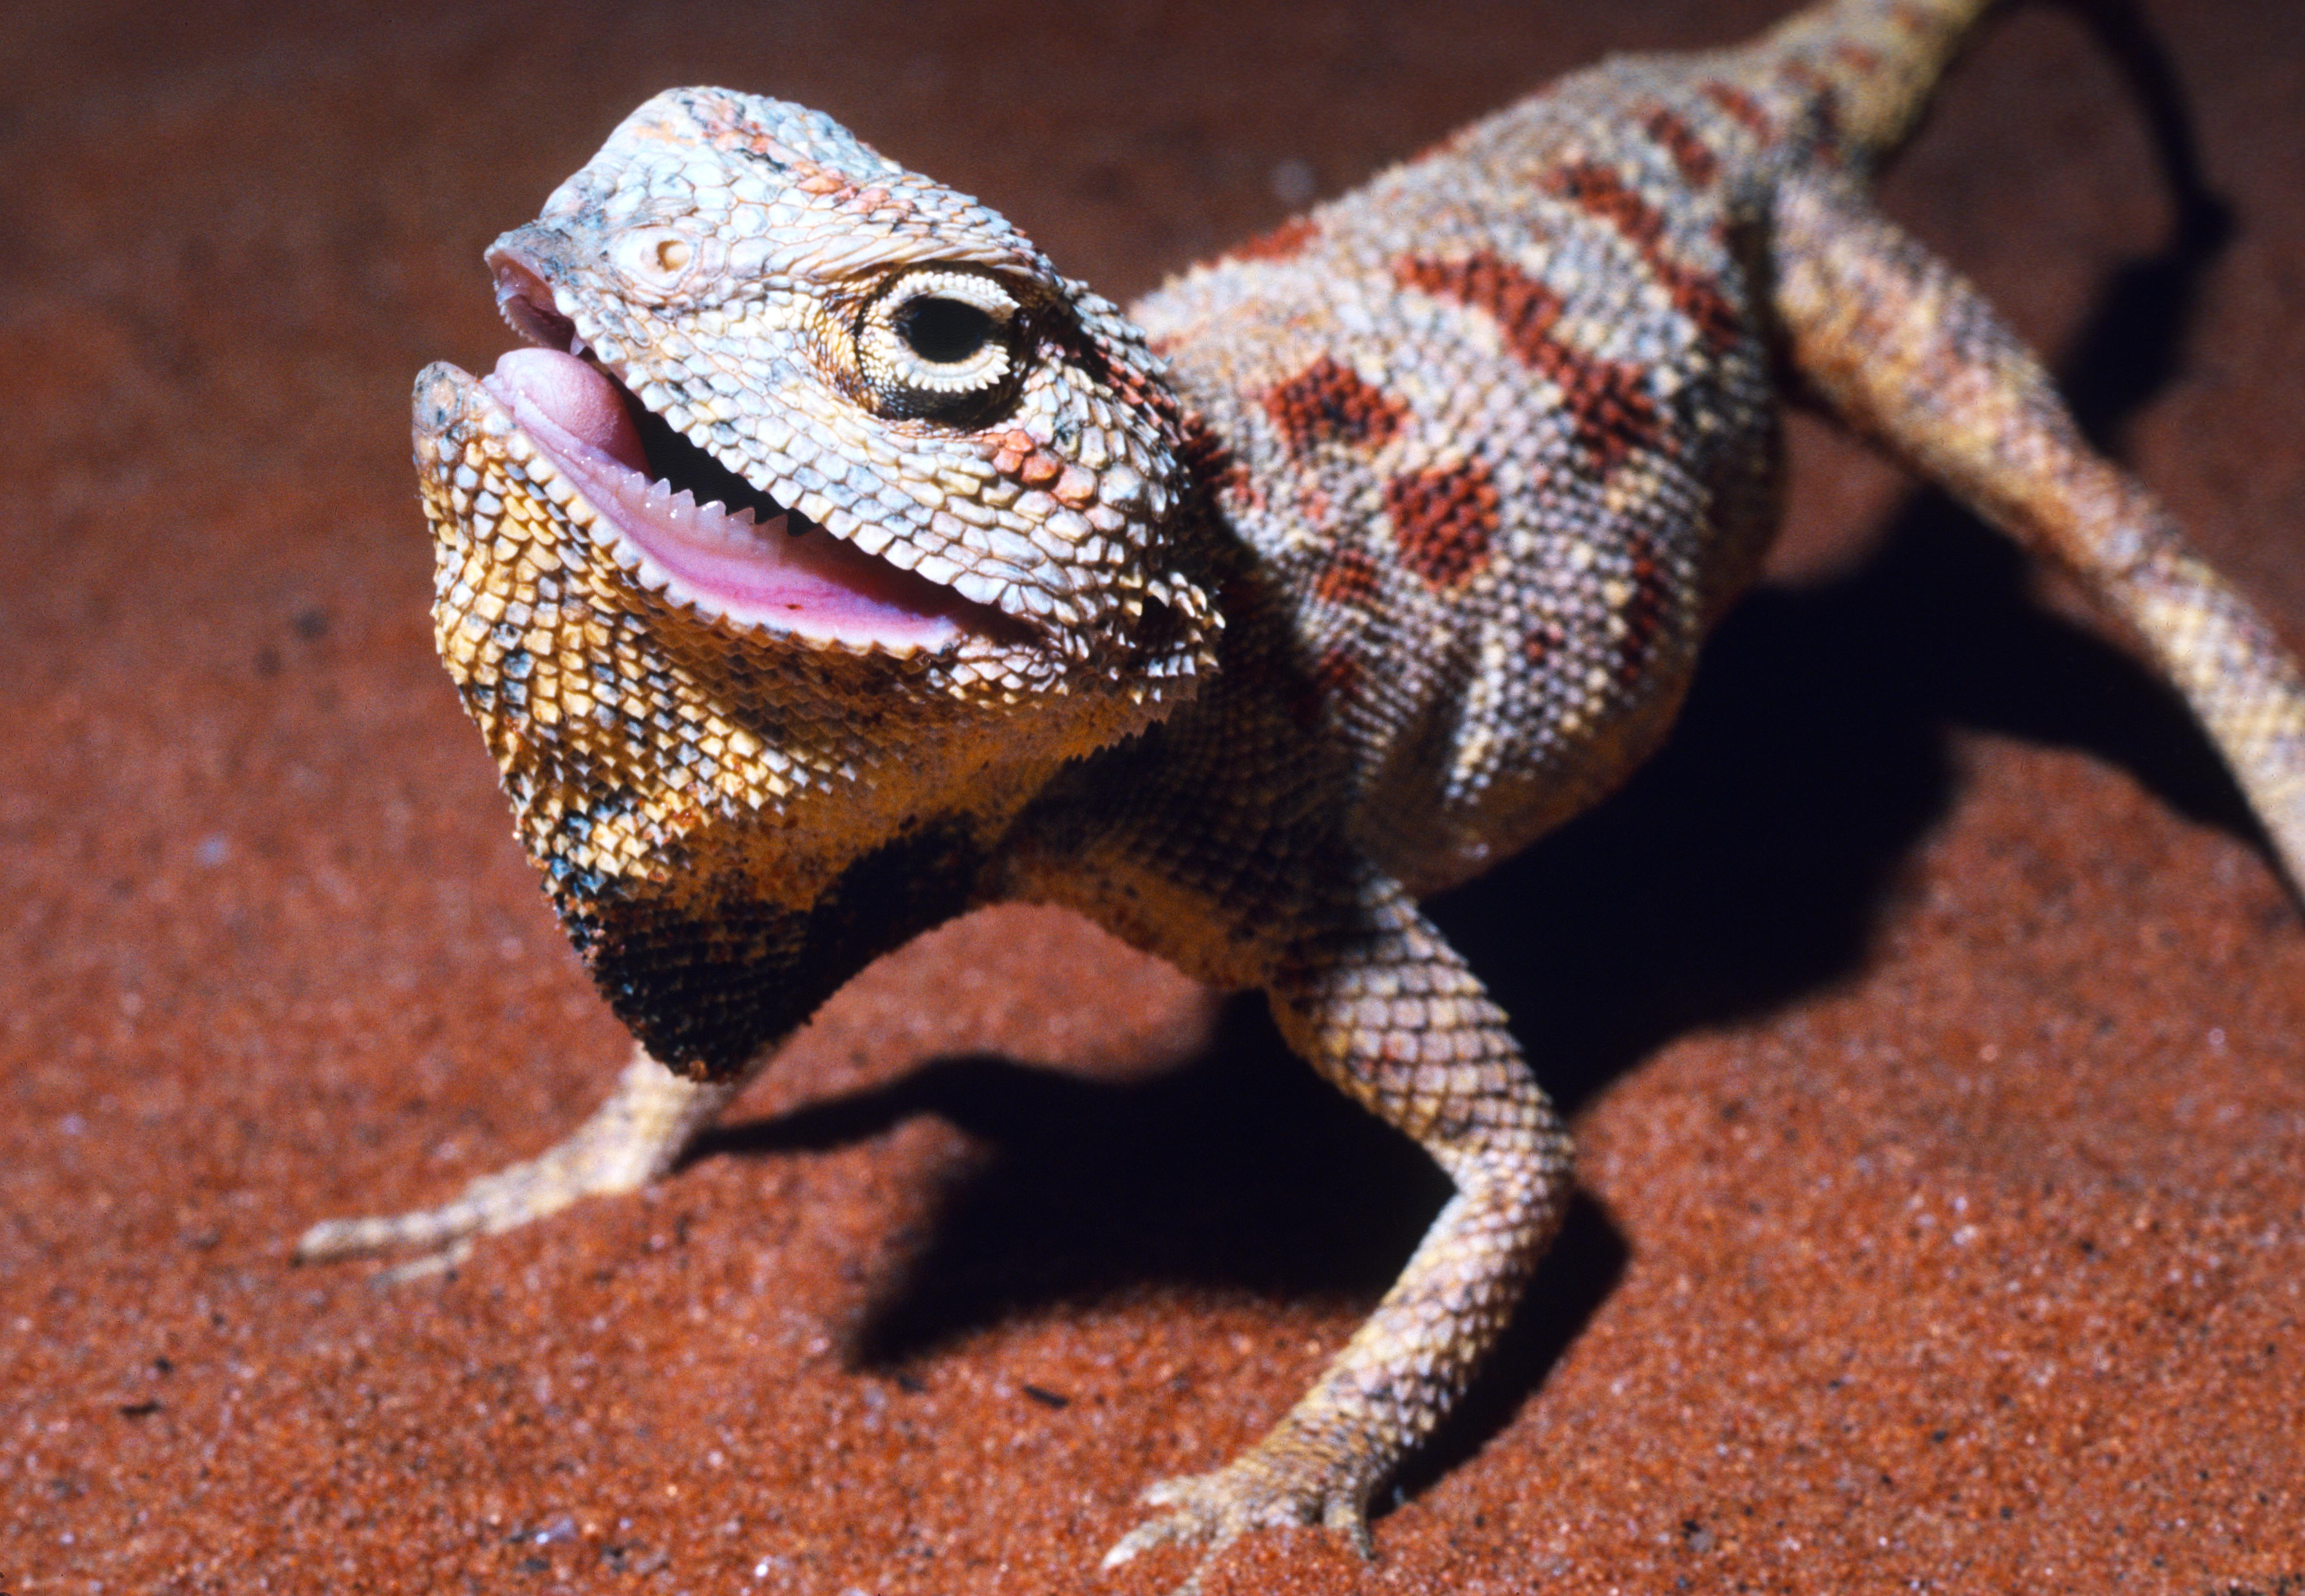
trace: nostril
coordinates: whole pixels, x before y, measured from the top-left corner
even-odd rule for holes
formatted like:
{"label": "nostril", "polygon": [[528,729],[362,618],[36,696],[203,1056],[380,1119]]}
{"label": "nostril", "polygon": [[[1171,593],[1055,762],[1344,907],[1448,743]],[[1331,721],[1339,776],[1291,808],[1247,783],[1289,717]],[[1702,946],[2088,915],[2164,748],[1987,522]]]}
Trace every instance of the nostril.
{"label": "nostril", "polygon": [[508,252],[498,249],[489,252],[489,262],[494,272],[496,298],[500,314],[514,332],[540,346],[567,353],[574,342],[574,323],[555,310],[553,292],[541,276]]}

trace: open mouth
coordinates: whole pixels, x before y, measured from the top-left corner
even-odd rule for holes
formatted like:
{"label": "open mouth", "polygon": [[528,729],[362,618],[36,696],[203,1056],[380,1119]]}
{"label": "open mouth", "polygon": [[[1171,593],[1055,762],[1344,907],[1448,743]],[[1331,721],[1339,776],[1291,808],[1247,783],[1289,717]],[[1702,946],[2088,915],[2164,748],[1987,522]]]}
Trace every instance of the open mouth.
{"label": "open mouth", "polygon": [[537,346],[507,352],[483,384],[612,534],[611,553],[642,586],[710,618],[817,641],[908,652],[940,649],[967,633],[1012,636],[1018,623],[937,582],[855,548],[743,479],[645,407],[595,356],[581,349],[570,323],[555,310],[549,287],[516,259],[494,256],[500,306],[509,325]]}

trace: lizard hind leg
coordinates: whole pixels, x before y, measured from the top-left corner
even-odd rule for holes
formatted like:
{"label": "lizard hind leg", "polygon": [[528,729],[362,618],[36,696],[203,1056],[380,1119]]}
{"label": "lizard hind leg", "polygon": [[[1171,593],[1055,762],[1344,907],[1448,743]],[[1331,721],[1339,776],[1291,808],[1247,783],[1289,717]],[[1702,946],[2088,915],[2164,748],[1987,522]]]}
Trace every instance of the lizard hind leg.
{"label": "lizard hind leg", "polygon": [[703,1084],[679,1076],[638,1050],[607,1102],[571,1135],[537,1157],[476,1178],[445,1205],[403,1214],[326,1220],[309,1227],[295,1245],[300,1262],[381,1252],[414,1252],[420,1255],[387,1272],[387,1278],[404,1278],[450,1268],[466,1254],[474,1236],[502,1233],[551,1214],[586,1196],[630,1193],[664,1174],[743,1087],[744,1080]]}
{"label": "lizard hind leg", "polygon": [[1821,174],[1786,181],[1773,208],[1777,310],[1795,366],[1841,420],[1874,437],[1986,520],[2074,573],[2099,604],[2127,624],[2208,733],[2271,841],[2293,891],[2305,892],[2305,675],[2265,620],[2189,547],[2171,515],[2134,479],[2089,448],[2043,369],[1971,285],[1888,221],[1844,181]]}

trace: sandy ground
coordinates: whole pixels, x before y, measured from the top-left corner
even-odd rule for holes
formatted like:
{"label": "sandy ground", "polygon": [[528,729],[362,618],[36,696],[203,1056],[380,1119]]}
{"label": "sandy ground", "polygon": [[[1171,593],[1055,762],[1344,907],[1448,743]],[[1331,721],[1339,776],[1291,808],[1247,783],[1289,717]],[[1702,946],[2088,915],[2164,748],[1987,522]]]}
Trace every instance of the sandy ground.
{"label": "sandy ground", "polygon": [[[485,369],[503,345],[478,256],[655,89],[703,80],[798,98],[1008,212],[1067,269],[1123,297],[1604,50],[1728,41],[1777,13],[1765,2],[887,6],[156,4],[124,2],[0,13],[0,1591],[1156,1592],[1185,1571],[1173,1556],[1093,1576],[1147,1480],[1218,1463],[1276,1417],[1368,1308],[1442,1196],[1417,1156],[1314,1085],[1263,1022],[1059,914],[1006,911],[950,927],[868,972],[806,1030],[705,1151],[659,1188],[489,1242],[454,1276],[378,1290],[367,1265],[292,1268],[287,1243],[317,1217],[428,1201],[557,1137],[597,1100],[626,1047],[559,938],[429,644],[429,556],[406,460],[408,379],[433,357]],[[2298,1592],[2305,1577],[2305,933],[2203,742],[2119,648],[1971,522],[1807,425],[1777,579],[1729,624],[1671,748],[1624,795],[1438,911],[1503,999],[1583,1135],[1583,1195],[1501,1356],[1443,1437],[1387,1496],[1372,1566],[1310,1532],[1265,1536],[1220,1564],[1208,1592]],[[2233,231],[2221,249],[2163,250],[2177,215],[2133,93],[2071,10],[2024,8],[1991,29],[1886,191],[1893,211],[1969,271],[2074,379],[2085,411],[2294,639],[2305,640],[2305,36],[2272,0],[2148,4]]]}

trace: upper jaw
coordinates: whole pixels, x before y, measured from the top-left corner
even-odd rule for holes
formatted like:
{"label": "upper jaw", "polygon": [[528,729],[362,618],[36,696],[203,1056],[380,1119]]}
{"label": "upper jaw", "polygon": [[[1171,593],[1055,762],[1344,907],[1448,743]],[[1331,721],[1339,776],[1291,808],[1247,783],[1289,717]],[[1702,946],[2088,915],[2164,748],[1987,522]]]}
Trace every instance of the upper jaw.
{"label": "upper jaw", "polygon": [[580,354],[584,352],[572,320],[557,311],[556,298],[547,280],[531,262],[531,254],[515,242],[537,230],[523,228],[499,239],[487,252],[484,260],[492,272],[498,310],[508,327],[532,345]]}
{"label": "upper jaw", "polygon": [[489,252],[500,315],[532,348],[512,351],[480,385],[591,513],[593,534],[640,586],[701,615],[747,630],[900,655],[952,650],[968,639],[1014,645],[1030,635],[1025,622],[960,590],[863,551],[802,513],[798,505],[741,477],[706,451],[704,440],[649,412],[625,384],[619,364],[588,346],[551,287],[559,239],[540,226],[506,233]]}

